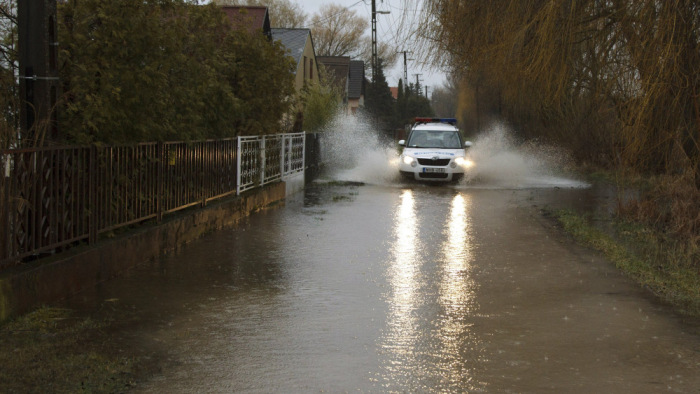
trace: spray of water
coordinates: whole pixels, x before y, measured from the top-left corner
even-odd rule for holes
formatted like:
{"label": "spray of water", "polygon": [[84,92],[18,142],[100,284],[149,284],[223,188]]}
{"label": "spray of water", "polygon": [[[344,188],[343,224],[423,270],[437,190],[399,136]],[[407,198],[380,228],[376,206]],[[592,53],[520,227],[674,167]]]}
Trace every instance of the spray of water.
{"label": "spray of water", "polygon": [[473,146],[468,153],[475,165],[466,175],[462,186],[467,185],[473,187],[521,189],[522,188],[550,188],[554,187],[571,188],[589,187],[586,183],[571,179],[566,173],[571,164],[569,155],[561,149],[534,142],[518,145],[512,137],[512,132],[505,126],[501,124],[495,124],[476,139]]}
{"label": "spray of water", "polygon": [[[509,128],[497,123],[477,138],[467,153],[475,164],[469,171],[462,182],[455,187],[462,188],[504,188],[509,189],[532,188],[574,188],[589,187],[586,183],[571,179],[565,172],[569,165],[568,155],[559,149],[534,143],[516,145]],[[388,137],[384,137],[372,126],[371,122],[361,116],[350,116],[340,113],[334,119],[323,139],[323,159],[331,179],[385,185],[401,185],[405,182],[398,174],[398,145]]]}
{"label": "spray of water", "polygon": [[362,116],[339,114],[334,119],[322,141],[322,156],[332,178],[344,181],[352,181],[376,184],[391,184],[396,182],[398,178],[398,152],[396,144],[389,137],[384,138],[375,128],[371,126],[371,122]]}

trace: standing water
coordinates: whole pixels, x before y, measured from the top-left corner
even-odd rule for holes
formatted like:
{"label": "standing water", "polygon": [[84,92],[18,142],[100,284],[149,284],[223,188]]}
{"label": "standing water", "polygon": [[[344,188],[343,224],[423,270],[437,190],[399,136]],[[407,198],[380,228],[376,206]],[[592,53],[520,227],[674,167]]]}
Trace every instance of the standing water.
{"label": "standing water", "polygon": [[364,182],[316,182],[277,208],[260,211],[233,229],[214,233],[190,245],[181,252],[135,269],[129,277],[109,282],[97,289],[92,301],[123,310],[133,321],[114,336],[124,348],[140,349],[158,361],[161,370],[134,391],[155,393],[228,392],[549,392],[614,393],[697,392],[700,387],[700,340],[680,321],[600,257],[572,244],[530,207],[587,193],[585,185],[550,170],[557,161],[551,155],[515,148],[495,129],[475,142],[473,153],[482,163],[477,177],[447,188],[399,183],[389,163],[398,155],[393,144],[383,142],[353,118],[347,118],[329,135],[326,156],[337,164],[332,179]]}

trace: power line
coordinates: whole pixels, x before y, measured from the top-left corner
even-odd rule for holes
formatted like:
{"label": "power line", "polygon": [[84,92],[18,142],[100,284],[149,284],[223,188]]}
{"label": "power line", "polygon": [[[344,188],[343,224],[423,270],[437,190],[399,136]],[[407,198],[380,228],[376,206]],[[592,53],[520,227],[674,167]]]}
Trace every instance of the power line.
{"label": "power line", "polygon": [[357,2],[334,14],[329,16],[326,18],[322,20],[320,20],[314,23],[309,23],[308,27],[306,28],[314,27],[319,24],[325,23],[326,22],[345,12],[349,9],[354,7],[360,4],[360,3],[364,3],[364,0],[361,0]]}

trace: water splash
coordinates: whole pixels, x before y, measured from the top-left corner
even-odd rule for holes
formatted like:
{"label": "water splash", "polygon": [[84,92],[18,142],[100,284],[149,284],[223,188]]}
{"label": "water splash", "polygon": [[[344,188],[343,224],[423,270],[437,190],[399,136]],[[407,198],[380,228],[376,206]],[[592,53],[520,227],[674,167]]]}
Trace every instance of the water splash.
{"label": "water splash", "polygon": [[396,143],[388,136],[384,136],[372,126],[370,121],[363,116],[339,114],[334,119],[323,139],[322,146],[322,155],[325,165],[333,179],[345,181],[351,181],[385,185],[395,183],[398,179],[398,151]]}
{"label": "water splash", "polygon": [[465,177],[462,186],[490,188],[507,188],[511,189],[532,188],[581,188],[590,187],[587,183],[572,179],[566,172],[571,166],[570,156],[562,149],[532,142],[520,145],[516,144],[509,129],[501,124],[496,124],[477,138],[469,152],[470,157],[476,164]]}
{"label": "water splash", "polygon": [[[516,144],[509,129],[501,124],[496,124],[478,137],[468,152],[475,164],[461,182],[453,187],[470,188],[520,189],[533,188],[581,188],[590,187],[587,183],[572,179],[565,171],[571,166],[569,156],[561,149],[536,143]],[[405,181],[398,174],[398,146],[389,136],[381,134],[366,117],[350,115],[338,114],[326,132],[322,141],[322,156],[330,178],[341,181],[363,182],[371,184],[405,186]]]}

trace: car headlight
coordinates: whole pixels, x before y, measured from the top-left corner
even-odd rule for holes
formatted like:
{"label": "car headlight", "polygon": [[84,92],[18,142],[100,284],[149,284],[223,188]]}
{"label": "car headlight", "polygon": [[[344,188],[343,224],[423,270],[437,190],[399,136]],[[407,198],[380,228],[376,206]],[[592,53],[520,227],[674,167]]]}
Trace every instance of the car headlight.
{"label": "car headlight", "polygon": [[474,165],[473,161],[470,160],[464,157],[458,157],[454,160],[456,164],[465,168],[469,168],[473,166]]}
{"label": "car headlight", "polygon": [[410,165],[414,168],[417,164],[414,158],[409,156],[403,156],[403,159],[402,159],[405,164]]}

